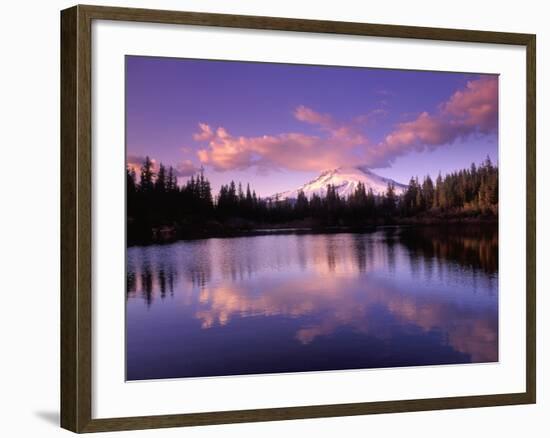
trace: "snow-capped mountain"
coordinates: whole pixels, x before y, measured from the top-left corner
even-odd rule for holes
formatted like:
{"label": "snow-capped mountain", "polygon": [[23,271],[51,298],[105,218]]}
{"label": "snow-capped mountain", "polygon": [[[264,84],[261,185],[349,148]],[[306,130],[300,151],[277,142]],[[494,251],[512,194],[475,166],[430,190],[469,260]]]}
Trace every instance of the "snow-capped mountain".
{"label": "snow-capped mountain", "polygon": [[338,193],[340,197],[347,197],[354,192],[360,182],[364,184],[366,190],[372,189],[375,195],[380,195],[386,192],[388,183],[393,183],[395,188],[395,193],[399,195],[403,193],[408,187],[390,179],[379,176],[364,166],[357,166],[355,167],[341,167],[323,172],[315,179],[296,189],[283,192],[272,195],[270,199],[275,200],[296,199],[300,190],[309,198],[316,194],[322,197],[325,196],[328,185],[333,185]]}

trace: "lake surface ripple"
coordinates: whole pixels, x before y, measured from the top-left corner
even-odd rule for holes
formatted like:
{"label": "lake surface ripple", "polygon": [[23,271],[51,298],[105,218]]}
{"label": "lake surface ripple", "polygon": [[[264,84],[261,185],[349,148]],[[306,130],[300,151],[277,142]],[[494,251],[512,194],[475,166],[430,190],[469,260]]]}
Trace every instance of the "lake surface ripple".
{"label": "lake surface ripple", "polygon": [[126,332],[127,336],[127,380],[389,367],[493,362],[498,360],[498,236],[496,227],[470,226],[457,227],[401,227],[381,229],[370,233],[296,234],[209,239],[127,248]]}

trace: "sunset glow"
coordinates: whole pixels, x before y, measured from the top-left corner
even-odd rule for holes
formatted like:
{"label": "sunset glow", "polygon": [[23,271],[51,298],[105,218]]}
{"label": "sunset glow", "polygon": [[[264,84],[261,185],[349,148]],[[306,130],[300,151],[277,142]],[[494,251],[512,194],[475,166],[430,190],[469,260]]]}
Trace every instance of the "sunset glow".
{"label": "sunset glow", "polygon": [[216,192],[222,183],[232,180],[251,183],[262,197],[290,189],[311,179],[323,171],[343,166],[365,165],[382,175],[404,183],[412,176],[436,175],[482,161],[487,155],[498,162],[498,76],[473,74],[393,70],[179,59],[127,56],[127,162],[133,168],[147,156],[175,169],[181,183],[203,166]]}

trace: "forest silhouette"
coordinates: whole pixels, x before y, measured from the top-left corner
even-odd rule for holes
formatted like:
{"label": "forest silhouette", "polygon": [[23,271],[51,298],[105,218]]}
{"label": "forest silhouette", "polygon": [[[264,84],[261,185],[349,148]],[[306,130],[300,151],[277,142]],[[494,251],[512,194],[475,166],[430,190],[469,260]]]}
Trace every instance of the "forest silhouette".
{"label": "forest silhouette", "polygon": [[340,197],[335,186],[328,185],[324,196],[314,195],[308,198],[303,192],[299,192],[297,198],[282,200],[258,197],[253,187],[232,181],[222,186],[217,194],[213,194],[210,182],[202,170],[193,175],[183,184],[179,186],[174,167],[165,167],[161,162],[157,171],[152,160],[147,156],[137,174],[133,168],[127,167],[127,245],[170,241],[181,239],[239,235],[287,229],[306,229],[327,232],[344,228],[359,229],[388,224],[442,223],[496,221],[498,214],[498,169],[488,157],[480,165],[456,171],[444,176],[438,175],[435,181],[428,175],[421,181],[416,177],[412,177],[405,192],[398,196],[390,182],[384,194],[376,194],[360,182],[349,197]]}

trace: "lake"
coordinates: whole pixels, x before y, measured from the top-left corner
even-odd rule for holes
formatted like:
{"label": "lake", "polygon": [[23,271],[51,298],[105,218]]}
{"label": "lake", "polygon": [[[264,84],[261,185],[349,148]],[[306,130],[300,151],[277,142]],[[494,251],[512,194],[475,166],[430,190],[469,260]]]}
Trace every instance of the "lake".
{"label": "lake", "polygon": [[127,248],[126,338],[127,380],[312,371],[490,362],[498,361],[498,235],[496,226],[465,225],[442,227],[396,227],[380,228],[369,233],[285,234],[181,241],[171,244]]}

